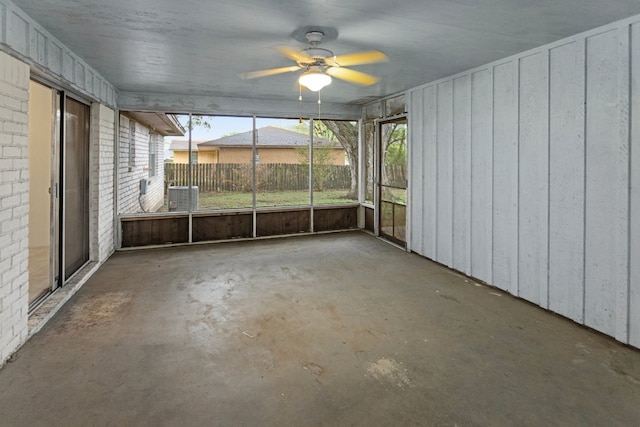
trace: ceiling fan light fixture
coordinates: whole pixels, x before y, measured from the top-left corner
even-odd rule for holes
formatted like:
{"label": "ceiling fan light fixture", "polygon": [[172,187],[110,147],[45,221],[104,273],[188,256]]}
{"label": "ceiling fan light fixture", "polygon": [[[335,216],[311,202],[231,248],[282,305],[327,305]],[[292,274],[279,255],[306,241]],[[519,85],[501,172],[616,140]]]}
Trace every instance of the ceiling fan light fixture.
{"label": "ceiling fan light fixture", "polygon": [[298,80],[300,85],[304,86],[310,90],[316,92],[320,90],[328,85],[332,82],[332,78],[328,75],[318,70],[308,70],[301,75]]}

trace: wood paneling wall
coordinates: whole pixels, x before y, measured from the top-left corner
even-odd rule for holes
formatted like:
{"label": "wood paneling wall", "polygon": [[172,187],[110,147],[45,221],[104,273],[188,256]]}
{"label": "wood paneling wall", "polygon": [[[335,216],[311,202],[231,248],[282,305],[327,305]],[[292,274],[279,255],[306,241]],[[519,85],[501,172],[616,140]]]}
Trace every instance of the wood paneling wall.
{"label": "wood paneling wall", "polygon": [[139,247],[151,245],[159,245],[188,242],[189,222],[188,216],[171,216],[169,217],[156,217],[121,219],[122,235],[122,247]]}
{"label": "wood paneling wall", "polygon": [[640,25],[638,16],[410,90],[409,95],[411,181],[410,186],[410,249],[427,257],[630,344],[640,348]]}
{"label": "wood paneling wall", "polygon": [[238,238],[251,238],[253,235],[253,212],[244,212],[241,213],[197,214],[193,216],[192,223],[192,241],[197,242],[223,240]]}
{"label": "wood paneling wall", "polygon": [[308,208],[299,209],[258,212],[256,216],[256,232],[257,236],[271,236],[310,232],[311,229],[310,212]]}
{"label": "wood paneling wall", "polygon": [[315,232],[319,232],[339,230],[344,230],[357,228],[358,206],[350,206],[342,208],[330,207],[315,207],[313,211],[313,227]]}
{"label": "wood paneling wall", "polygon": [[364,208],[365,224],[365,228],[364,229],[373,233],[375,232],[375,212],[373,208],[365,207]]}

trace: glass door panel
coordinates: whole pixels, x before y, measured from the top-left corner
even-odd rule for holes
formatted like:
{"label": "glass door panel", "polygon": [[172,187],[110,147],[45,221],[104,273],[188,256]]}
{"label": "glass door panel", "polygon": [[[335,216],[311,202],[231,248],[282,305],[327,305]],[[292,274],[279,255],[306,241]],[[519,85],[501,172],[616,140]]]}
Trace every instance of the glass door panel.
{"label": "glass door panel", "polygon": [[64,188],[63,205],[64,227],[64,276],[66,280],[85,263],[89,260],[89,200],[88,193],[89,161],[89,106],[66,97],[65,101],[64,129],[64,174],[63,184]]}
{"label": "glass door panel", "polygon": [[33,303],[49,293],[52,289],[51,271],[52,265],[52,170],[54,118],[54,91],[50,88],[31,80],[29,91],[29,116],[30,120],[29,133],[29,230],[29,303]]}

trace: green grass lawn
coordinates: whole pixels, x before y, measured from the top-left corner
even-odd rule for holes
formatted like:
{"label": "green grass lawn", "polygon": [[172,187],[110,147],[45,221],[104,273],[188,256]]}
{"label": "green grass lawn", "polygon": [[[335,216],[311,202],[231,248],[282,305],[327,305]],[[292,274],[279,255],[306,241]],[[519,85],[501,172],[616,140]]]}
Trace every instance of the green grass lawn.
{"label": "green grass lawn", "polygon": [[[211,192],[199,194],[199,209],[226,209],[249,208],[252,206],[252,194],[245,192],[223,192],[219,193]],[[309,204],[309,195],[308,191],[283,191],[279,192],[257,192],[257,207],[280,206],[296,206]],[[346,198],[349,189],[342,190],[325,190],[321,192],[314,192],[314,205],[329,204],[352,203],[356,200]],[[167,203],[165,199],[165,204],[162,210],[167,211]]]}

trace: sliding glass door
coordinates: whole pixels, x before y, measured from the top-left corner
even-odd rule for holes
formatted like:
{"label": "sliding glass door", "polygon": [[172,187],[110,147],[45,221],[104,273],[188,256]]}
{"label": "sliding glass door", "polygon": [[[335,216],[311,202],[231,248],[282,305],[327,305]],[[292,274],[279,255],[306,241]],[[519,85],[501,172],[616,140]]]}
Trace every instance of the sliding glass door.
{"label": "sliding glass door", "polygon": [[30,84],[29,117],[29,168],[30,172],[29,191],[29,302],[31,309],[37,307],[44,298],[61,285],[89,260],[89,106],[68,97],[62,92],[32,80]]}

